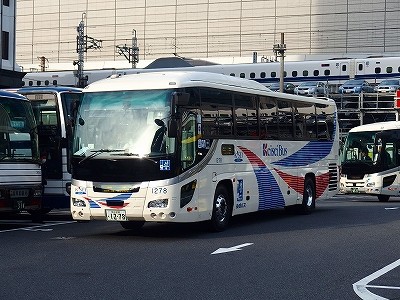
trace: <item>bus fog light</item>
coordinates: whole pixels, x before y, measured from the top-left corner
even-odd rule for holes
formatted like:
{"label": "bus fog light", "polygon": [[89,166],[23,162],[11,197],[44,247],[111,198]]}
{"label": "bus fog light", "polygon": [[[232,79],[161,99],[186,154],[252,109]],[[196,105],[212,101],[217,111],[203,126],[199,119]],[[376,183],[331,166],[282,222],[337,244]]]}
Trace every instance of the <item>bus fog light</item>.
{"label": "bus fog light", "polygon": [[173,219],[176,217],[176,213],[174,212],[170,212],[169,215],[170,218]]}
{"label": "bus fog light", "polygon": [[160,219],[165,219],[166,217],[166,215],[162,212],[160,213],[159,214]]}
{"label": "bus fog light", "polygon": [[154,219],[156,219],[157,215],[158,214],[152,213],[149,215]]}
{"label": "bus fog light", "polygon": [[72,202],[73,206],[80,207],[86,207],[86,205],[85,201],[84,201],[80,199],[72,198]]}
{"label": "bus fog light", "polygon": [[148,208],[166,208],[168,205],[168,199],[158,199],[156,200],[150,201],[148,204]]}

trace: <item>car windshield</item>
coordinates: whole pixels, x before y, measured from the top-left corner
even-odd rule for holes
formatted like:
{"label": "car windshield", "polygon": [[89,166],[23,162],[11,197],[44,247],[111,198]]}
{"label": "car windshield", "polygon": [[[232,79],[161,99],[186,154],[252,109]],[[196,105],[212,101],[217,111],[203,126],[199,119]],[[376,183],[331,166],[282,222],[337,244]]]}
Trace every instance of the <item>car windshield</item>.
{"label": "car windshield", "polygon": [[347,82],[343,85],[351,86],[355,86],[362,85],[364,81],[360,80],[351,80]]}
{"label": "car windshield", "polygon": [[381,82],[380,85],[399,85],[399,81],[397,80],[385,80]]}
{"label": "car windshield", "polygon": [[302,83],[298,86],[305,87],[313,87],[317,85],[317,82],[305,82],[303,83]]}

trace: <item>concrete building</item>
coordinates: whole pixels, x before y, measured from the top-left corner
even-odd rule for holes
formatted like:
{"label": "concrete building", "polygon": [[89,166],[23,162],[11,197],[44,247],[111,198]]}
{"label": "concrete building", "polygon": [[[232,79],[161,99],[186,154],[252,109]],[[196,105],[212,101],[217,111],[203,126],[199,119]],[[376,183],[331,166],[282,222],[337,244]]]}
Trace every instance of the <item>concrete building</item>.
{"label": "concrete building", "polygon": [[0,7],[0,19],[1,33],[0,40],[1,44],[0,53],[1,58],[0,63],[0,88],[18,87],[22,85],[22,77],[26,74],[21,72],[20,71],[20,67],[16,64],[15,47],[15,22],[16,8],[14,0],[2,0]]}
{"label": "concrete building", "polygon": [[101,0],[16,0],[18,5],[17,12],[17,62],[24,66],[53,63],[71,63],[78,58],[76,51],[77,27],[82,20],[85,25],[85,35],[101,41],[102,48],[85,52],[85,61],[126,61],[125,57],[117,53],[117,45],[131,46],[132,42],[132,33],[136,32],[140,60],[147,60],[176,54],[180,56],[194,58],[251,56],[255,50],[259,56],[273,56],[272,46],[276,43],[280,43],[280,32],[285,33],[285,42],[287,46],[287,55],[309,54],[314,55],[326,54],[344,56],[349,53],[369,53],[400,52],[400,1],[396,0],[111,0],[107,1]]}

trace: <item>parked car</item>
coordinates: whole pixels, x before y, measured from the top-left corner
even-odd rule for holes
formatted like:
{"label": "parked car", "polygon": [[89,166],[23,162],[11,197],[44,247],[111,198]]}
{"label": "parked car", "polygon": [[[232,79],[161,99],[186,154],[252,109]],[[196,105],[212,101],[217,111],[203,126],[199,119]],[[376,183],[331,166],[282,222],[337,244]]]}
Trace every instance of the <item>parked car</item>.
{"label": "parked car", "polygon": [[[284,82],[283,92],[286,93],[292,94],[294,93],[295,85],[291,83],[288,83]],[[280,88],[280,82],[273,82],[269,88],[273,91],[279,92]]]}
{"label": "parked car", "polygon": [[374,88],[365,80],[359,79],[353,79],[346,81],[344,84],[339,87],[339,93],[346,94],[358,94],[362,92],[371,93],[369,92],[374,92]]}
{"label": "parked car", "polygon": [[377,87],[376,85],[375,91],[379,93],[395,93],[400,87],[400,80],[394,79],[390,79],[386,80],[383,80]]}
{"label": "parked car", "polygon": [[327,93],[327,88],[324,82],[321,82],[318,81],[314,82],[304,82],[302,83],[294,89],[294,93],[299,95],[312,96],[325,96]]}

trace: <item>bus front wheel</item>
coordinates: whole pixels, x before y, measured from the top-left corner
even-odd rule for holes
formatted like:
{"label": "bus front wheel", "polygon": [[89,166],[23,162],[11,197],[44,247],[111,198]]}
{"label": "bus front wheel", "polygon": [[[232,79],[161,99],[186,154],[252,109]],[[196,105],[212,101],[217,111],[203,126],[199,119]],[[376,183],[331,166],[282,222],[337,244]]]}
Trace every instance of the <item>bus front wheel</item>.
{"label": "bus front wheel", "polygon": [[301,205],[300,208],[301,213],[308,214],[312,212],[315,208],[315,203],[316,193],[314,181],[309,177],[307,177],[304,183],[304,185],[303,200]]}
{"label": "bus front wheel", "polygon": [[219,232],[225,230],[228,226],[232,213],[232,200],[228,191],[226,187],[221,185],[216,188],[214,197],[212,214],[210,222],[210,229],[215,232]]}
{"label": "bus front wheel", "polygon": [[388,195],[378,195],[378,200],[381,202],[387,202],[389,200],[390,196]]}

